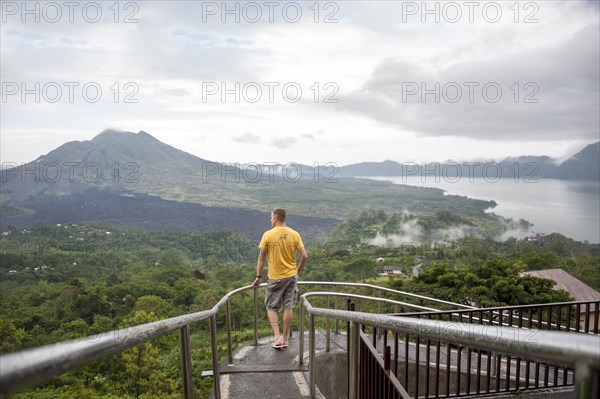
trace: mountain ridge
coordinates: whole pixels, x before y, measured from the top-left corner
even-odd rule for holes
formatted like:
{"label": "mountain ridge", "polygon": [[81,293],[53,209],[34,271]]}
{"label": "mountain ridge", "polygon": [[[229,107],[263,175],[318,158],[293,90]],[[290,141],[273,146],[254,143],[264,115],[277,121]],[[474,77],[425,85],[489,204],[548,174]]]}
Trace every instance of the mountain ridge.
{"label": "mountain ridge", "polygon": [[[487,212],[497,205],[494,201],[445,195],[442,189],[399,185],[387,182],[344,176],[336,165],[309,166],[296,164],[286,170],[287,165],[252,165],[257,171],[238,164],[234,165],[210,161],[165,144],[143,130],[137,133],[106,130],[90,140],[68,142],[29,163],[2,170],[0,210],[2,228],[12,225],[26,227],[39,223],[75,223],[90,220],[105,221],[124,227],[205,231],[229,226],[255,238],[256,232],[268,227],[268,216],[271,209],[283,206],[307,235],[307,241],[317,239],[343,220],[367,210],[404,213],[420,216],[432,215],[439,211],[454,213],[479,226],[485,234],[496,235],[518,223]],[[387,165],[400,165],[391,161]]]}
{"label": "mountain ridge", "polygon": [[526,155],[514,157],[507,157],[498,162],[489,160],[468,162],[458,161],[430,162],[424,163],[410,162],[402,163],[391,160],[387,160],[380,162],[363,162],[340,167],[340,176],[431,176],[435,175],[446,178],[469,177],[494,179],[499,178],[529,179],[546,178],[552,178],[566,180],[585,180],[596,181],[600,180],[600,142],[588,145],[571,157],[561,163],[557,160],[545,155],[539,156]]}
{"label": "mountain ridge", "polygon": [[[476,161],[458,161],[450,160],[439,162],[400,162],[392,160],[378,161],[366,161],[337,167],[341,176],[401,176],[441,169],[445,168],[445,177],[468,176],[469,172],[480,172],[482,167],[499,167],[503,170],[502,177],[510,177],[528,171],[538,177],[566,179],[600,180],[600,141],[587,146],[563,162],[545,155],[536,156],[532,155],[509,156],[499,161],[486,160]],[[95,162],[99,160],[93,153],[83,158],[72,155],[73,151],[83,152],[101,149],[102,155],[114,162],[125,165],[133,159],[138,160],[153,157],[153,161],[167,162],[180,171],[189,172],[191,164],[194,172],[208,162],[221,168],[226,164],[228,169],[234,171],[238,164],[211,161],[168,145],[143,130],[136,133],[112,129],[105,129],[90,140],[67,142],[46,154],[40,156],[33,161],[24,164],[25,166],[38,162],[64,162],[65,158],[81,159],[86,162]],[[109,153],[123,153],[125,150],[130,159],[110,157]],[[138,149],[150,146],[154,150],[149,153],[140,153]],[[311,166],[299,164],[303,171],[309,172]],[[145,167],[152,168],[153,164],[149,163]],[[3,183],[10,179],[3,176]],[[462,166],[459,172],[456,165]],[[522,170],[517,171],[515,166]]]}
{"label": "mountain ridge", "polygon": [[[226,207],[189,199],[190,193],[204,193],[206,198],[217,198],[235,194],[241,190],[220,183],[218,175],[203,179],[202,172],[205,165],[219,166],[220,164],[193,155],[166,144],[144,131],[136,133],[107,129],[90,140],[68,142],[26,164],[7,170],[2,170],[1,205],[2,220],[0,224],[3,229],[12,226],[30,227],[36,224],[65,224],[92,221],[106,222],[118,227],[141,228],[148,230],[207,231],[218,229],[233,229],[254,240],[259,240],[261,232],[268,228],[269,210],[244,209],[242,201],[229,201]],[[330,217],[314,217],[303,215],[292,215],[292,223],[303,229],[305,241],[312,242],[338,224],[340,220]]]}
{"label": "mountain ridge", "polygon": [[560,178],[574,176],[579,177],[590,176],[590,180],[596,180],[600,179],[600,174],[598,173],[592,175],[588,173],[588,165],[594,165],[600,169],[600,142],[589,145],[559,165],[556,175]]}

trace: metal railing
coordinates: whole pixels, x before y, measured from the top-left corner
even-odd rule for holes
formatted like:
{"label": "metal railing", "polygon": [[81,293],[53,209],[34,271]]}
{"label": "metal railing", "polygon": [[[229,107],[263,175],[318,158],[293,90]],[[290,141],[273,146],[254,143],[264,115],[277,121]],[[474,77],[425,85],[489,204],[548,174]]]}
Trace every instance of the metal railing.
{"label": "metal railing", "polygon": [[444,311],[409,313],[397,313],[402,316],[484,324],[493,324],[538,329],[588,333],[599,335],[600,300],[593,301],[583,301],[499,307],[463,310]]}
{"label": "metal railing", "polygon": [[359,330],[360,337],[358,353],[361,370],[357,391],[358,391],[357,397],[363,398],[410,399],[409,395],[399,381],[391,369],[391,354],[389,346],[384,346],[384,354],[381,356],[374,345],[370,343],[366,334]]}
{"label": "metal railing", "polygon": [[[252,289],[252,285],[231,291],[226,294],[212,309],[159,321],[95,335],[71,341],[54,344],[5,355],[0,357],[0,397],[12,392],[30,386],[38,384],[50,378],[81,367],[94,361],[122,351],[141,343],[150,341],[178,329],[181,331],[181,345],[183,368],[183,385],[185,398],[193,398],[193,382],[192,378],[190,338],[189,328],[190,324],[205,320],[209,320],[211,338],[211,346],[215,396],[220,397],[219,388],[216,318],[217,312],[226,305],[228,322],[230,319],[230,308],[229,301],[236,294]],[[231,332],[228,328],[228,342],[231,346]]]}
{"label": "metal railing", "polygon": [[[309,303],[308,297],[341,295],[336,293],[314,292],[305,294],[301,298],[300,350],[299,359],[303,363],[303,336],[305,311],[309,316],[309,385],[311,398],[315,397],[316,388],[315,316],[349,322],[348,337],[349,398],[378,397],[367,395],[370,391],[359,383],[359,376],[374,372],[378,375],[400,375],[404,390],[409,387],[409,373],[412,379],[412,389],[407,389],[415,398],[426,397],[470,396],[479,394],[542,388],[554,386],[575,384],[578,399],[598,399],[600,368],[600,336],[589,334],[580,334],[504,326],[497,323],[483,325],[483,316],[474,324],[450,321],[348,311],[314,307]],[[385,343],[389,331],[394,334],[394,346],[395,362],[381,372],[360,364],[362,359],[359,353],[360,326],[370,326],[373,330],[373,348],[376,344],[376,329],[383,329],[384,353],[391,350]],[[404,371],[399,374],[398,359],[398,349],[399,335],[404,337]],[[390,301],[382,298],[370,298],[373,302]],[[440,367],[442,354],[446,357],[444,367]],[[429,367],[434,356],[436,367]],[[432,373],[435,384],[429,384]],[[365,300],[363,296],[347,295]],[[420,375],[426,381],[421,384],[419,379]],[[411,345],[414,359],[410,360]],[[473,358],[478,366],[472,368]],[[482,360],[486,365],[482,374]],[[475,370],[475,379],[470,375]],[[505,367],[501,363],[504,355]],[[442,346],[446,349],[444,354],[441,350]],[[471,322],[475,313],[471,312]],[[450,314],[454,312],[440,312]]]}
{"label": "metal railing", "polygon": [[[0,397],[21,389],[38,384],[69,371],[80,368],[92,362],[123,351],[141,343],[148,342],[173,331],[180,330],[182,369],[184,398],[189,399],[194,398],[191,349],[190,344],[190,325],[207,320],[210,327],[214,398],[221,399],[220,388],[219,363],[217,339],[217,314],[224,307],[226,312],[228,362],[233,363],[232,322],[231,298],[243,292],[253,290],[253,325],[254,345],[258,344],[258,290],[251,286],[245,286],[229,292],[214,306],[208,310],[162,320],[155,322],[99,334],[71,341],[54,344],[0,356]],[[463,305],[368,284],[335,282],[299,281],[298,285],[305,286],[316,285],[335,288],[348,287],[367,289],[378,291],[380,296],[385,293],[456,308],[471,308]],[[405,309],[432,311],[436,309],[405,302],[391,301],[396,305]],[[382,301],[390,301],[382,297]],[[261,284],[262,289],[267,284]]]}
{"label": "metal railing", "polygon": [[[151,341],[165,334],[180,330],[183,387],[185,399],[194,398],[190,338],[190,325],[203,321],[209,322],[213,376],[213,392],[216,399],[221,398],[220,385],[217,328],[217,314],[225,307],[227,335],[227,357],[229,362],[233,363],[232,322],[231,298],[246,291],[253,290],[253,326],[254,344],[258,344],[258,290],[251,285],[228,292],[212,309],[100,334],[72,341],[55,344],[0,356],[0,396],[31,386],[144,342]],[[446,342],[450,345],[465,345],[465,334],[457,336],[453,328],[460,326],[461,332],[465,325],[448,321],[447,328],[439,321],[366,313],[337,310],[339,298],[363,301],[369,305],[377,304],[377,310],[380,314],[382,306],[393,306],[396,312],[413,309],[429,315],[469,312],[474,316],[479,310],[472,307],[368,284],[332,282],[300,282],[300,286],[320,286],[332,288],[350,287],[377,291],[378,298],[351,293],[329,292],[316,292],[303,295],[300,322],[301,337],[303,338],[305,308],[311,317],[309,357],[314,360],[315,344],[314,316],[326,316],[327,348],[329,348],[330,319],[337,321],[349,322],[348,335],[352,341],[359,337],[357,325],[388,329],[396,334],[396,347],[398,334],[403,332],[425,339],[431,339],[428,323],[435,323],[438,329],[446,329],[443,334],[438,334],[438,342]],[[524,351],[523,342],[515,347],[520,356],[530,355],[537,360],[538,351],[558,351],[559,356],[552,357],[553,364],[574,367],[573,358],[578,359],[575,375],[575,382],[580,381],[579,393],[593,385],[593,380],[583,378],[583,370],[589,370],[590,351],[586,351],[590,344],[585,340],[574,350],[558,341],[556,337],[543,335],[540,339],[552,338],[552,345],[532,346],[531,351]],[[335,298],[336,309],[313,308],[306,298],[310,296],[325,296],[329,307],[331,298]],[[421,303],[417,304],[384,298],[385,294],[406,297]],[[444,312],[422,305],[427,302],[456,309],[450,312]],[[311,391],[314,398],[314,362],[310,361]],[[359,345],[352,345],[349,352],[351,359],[357,359]],[[304,339],[300,339],[300,362],[303,362]],[[399,352],[395,349],[396,362],[391,366],[395,374],[398,370],[397,357]],[[356,398],[358,385],[349,391]],[[592,353],[592,360],[599,362],[598,353]],[[485,346],[478,346],[479,350],[493,350]],[[484,328],[490,326],[470,325],[474,328]],[[520,329],[508,328],[512,333]],[[590,375],[598,377],[595,371]],[[476,335],[483,332],[474,330]],[[384,340],[388,337],[385,331]],[[509,327],[493,327],[504,329]]]}

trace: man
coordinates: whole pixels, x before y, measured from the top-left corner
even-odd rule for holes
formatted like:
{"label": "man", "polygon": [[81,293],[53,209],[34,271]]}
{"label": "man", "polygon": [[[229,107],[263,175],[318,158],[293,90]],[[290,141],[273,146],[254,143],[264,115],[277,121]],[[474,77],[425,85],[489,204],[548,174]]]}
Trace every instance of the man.
{"label": "man", "polygon": [[[299,233],[286,226],[286,210],[278,208],[271,211],[271,223],[272,229],[264,233],[259,245],[259,253],[256,276],[253,284],[256,288],[260,285],[267,255],[268,257],[268,280],[266,290],[265,303],[269,321],[272,327],[274,335],[273,348],[280,349],[288,346],[288,339],[292,321],[293,311],[297,298],[297,275],[301,272],[308,257]],[[283,337],[279,333],[279,320],[278,311],[282,304],[284,308],[283,313]],[[296,266],[295,253],[300,252],[300,260]]]}

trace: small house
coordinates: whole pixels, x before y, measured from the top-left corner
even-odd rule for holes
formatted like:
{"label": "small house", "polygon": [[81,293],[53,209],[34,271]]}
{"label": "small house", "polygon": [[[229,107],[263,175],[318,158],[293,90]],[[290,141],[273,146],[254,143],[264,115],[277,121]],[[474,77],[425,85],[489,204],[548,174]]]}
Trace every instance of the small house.
{"label": "small house", "polygon": [[[566,291],[577,301],[596,301],[600,300],[600,293],[578,279],[561,269],[548,269],[546,270],[529,271],[521,274],[525,275],[529,275],[541,278],[553,280],[556,283],[552,289],[558,290],[562,289]],[[580,323],[584,328],[587,313],[588,326],[592,331],[600,313],[597,305],[590,305],[589,313],[586,305],[582,305],[580,309]]]}
{"label": "small house", "polygon": [[401,275],[403,274],[402,269],[402,267],[398,266],[386,266],[381,269],[378,270],[378,276],[395,275]]}

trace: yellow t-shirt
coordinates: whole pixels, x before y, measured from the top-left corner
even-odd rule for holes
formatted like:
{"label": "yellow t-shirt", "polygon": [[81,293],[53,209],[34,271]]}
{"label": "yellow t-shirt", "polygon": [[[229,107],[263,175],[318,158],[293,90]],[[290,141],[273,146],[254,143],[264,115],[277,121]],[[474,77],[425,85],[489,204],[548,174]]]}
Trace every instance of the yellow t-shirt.
{"label": "yellow t-shirt", "polygon": [[291,277],[297,275],[297,268],[295,258],[295,252],[304,246],[299,233],[288,227],[281,227],[277,226],[264,233],[259,245],[260,249],[268,253],[268,279],[276,280]]}

